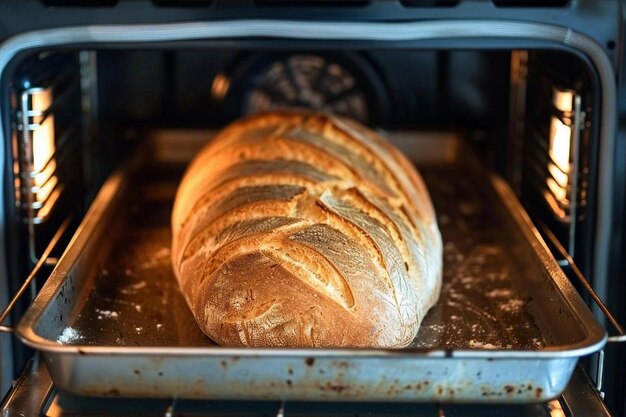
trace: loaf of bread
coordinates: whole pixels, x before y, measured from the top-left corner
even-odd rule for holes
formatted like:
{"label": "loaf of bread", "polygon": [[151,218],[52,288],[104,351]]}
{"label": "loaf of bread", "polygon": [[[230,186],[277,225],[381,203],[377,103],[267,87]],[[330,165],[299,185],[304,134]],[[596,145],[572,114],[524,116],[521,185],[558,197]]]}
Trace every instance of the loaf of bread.
{"label": "loaf of bread", "polygon": [[318,113],[284,112],[259,115],[233,123],[220,132],[194,159],[179,186],[172,216],[173,244],[172,250],[173,266],[182,291],[200,327],[214,341],[223,346],[338,347],[405,347],[415,338],[422,319],[439,297],[442,269],[442,244],[429,195],[420,176],[402,154],[378,134],[351,120]]}

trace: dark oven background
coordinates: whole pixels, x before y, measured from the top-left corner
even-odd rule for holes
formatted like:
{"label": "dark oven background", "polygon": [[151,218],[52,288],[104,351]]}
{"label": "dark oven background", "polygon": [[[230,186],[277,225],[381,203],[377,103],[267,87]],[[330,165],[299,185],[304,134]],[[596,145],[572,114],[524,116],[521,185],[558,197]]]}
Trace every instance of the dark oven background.
{"label": "dark oven background", "polygon": [[390,51],[337,51],[280,49],[276,50],[251,49],[232,51],[197,50],[141,51],[103,51],[98,54],[98,66],[102,120],[110,124],[155,125],[178,127],[219,127],[236,117],[282,105],[316,108],[348,115],[381,128],[451,128],[455,127],[493,129],[506,127],[507,117],[509,78],[508,69],[510,58],[508,53],[491,53],[394,50]]}

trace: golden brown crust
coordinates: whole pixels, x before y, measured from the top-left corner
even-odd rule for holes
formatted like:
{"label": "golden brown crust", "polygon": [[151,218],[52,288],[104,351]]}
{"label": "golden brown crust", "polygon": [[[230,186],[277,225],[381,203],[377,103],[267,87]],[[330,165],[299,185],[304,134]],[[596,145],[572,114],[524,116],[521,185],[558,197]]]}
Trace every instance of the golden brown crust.
{"label": "golden brown crust", "polygon": [[412,341],[425,314],[437,299],[441,283],[441,240],[428,194],[420,177],[403,155],[376,133],[352,121],[317,113],[283,112],[255,116],[232,124],[220,132],[192,162],[179,188],[172,217],[174,269],[184,294],[202,330],[215,341],[223,345],[308,347],[313,346],[404,347]]}

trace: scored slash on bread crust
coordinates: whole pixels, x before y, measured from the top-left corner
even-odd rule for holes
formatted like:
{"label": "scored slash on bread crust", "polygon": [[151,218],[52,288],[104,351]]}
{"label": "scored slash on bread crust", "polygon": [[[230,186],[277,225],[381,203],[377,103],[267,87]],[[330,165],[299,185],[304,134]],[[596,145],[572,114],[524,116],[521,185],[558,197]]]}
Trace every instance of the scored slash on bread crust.
{"label": "scored slash on bread crust", "polygon": [[437,300],[441,286],[442,244],[429,195],[419,175],[401,153],[378,134],[350,120],[318,113],[281,112],[256,116],[233,123],[220,132],[197,156],[188,169],[177,193],[172,218],[173,239],[172,254],[174,270],[184,295],[202,330],[217,343],[230,346],[341,347],[404,347],[414,339],[424,315]]}

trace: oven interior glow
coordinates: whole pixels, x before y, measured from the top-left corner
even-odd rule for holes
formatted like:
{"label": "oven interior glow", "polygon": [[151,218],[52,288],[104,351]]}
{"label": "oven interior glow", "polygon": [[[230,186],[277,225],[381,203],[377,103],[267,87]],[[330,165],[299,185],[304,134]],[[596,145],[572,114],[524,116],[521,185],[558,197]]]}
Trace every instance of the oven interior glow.
{"label": "oven interior glow", "polygon": [[558,90],[554,90],[553,97],[553,103],[556,108],[557,109],[562,112],[569,112],[573,111],[574,92],[568,90],[564,91]]}
{"label": "oven interior glow", "polygon": [[572,133],[571,127],[566,125],[557,117],[553,115],[551,122],[549,149],[549,154],[556,165],[563,173],[568,174],[570,170],[570,145]]}

